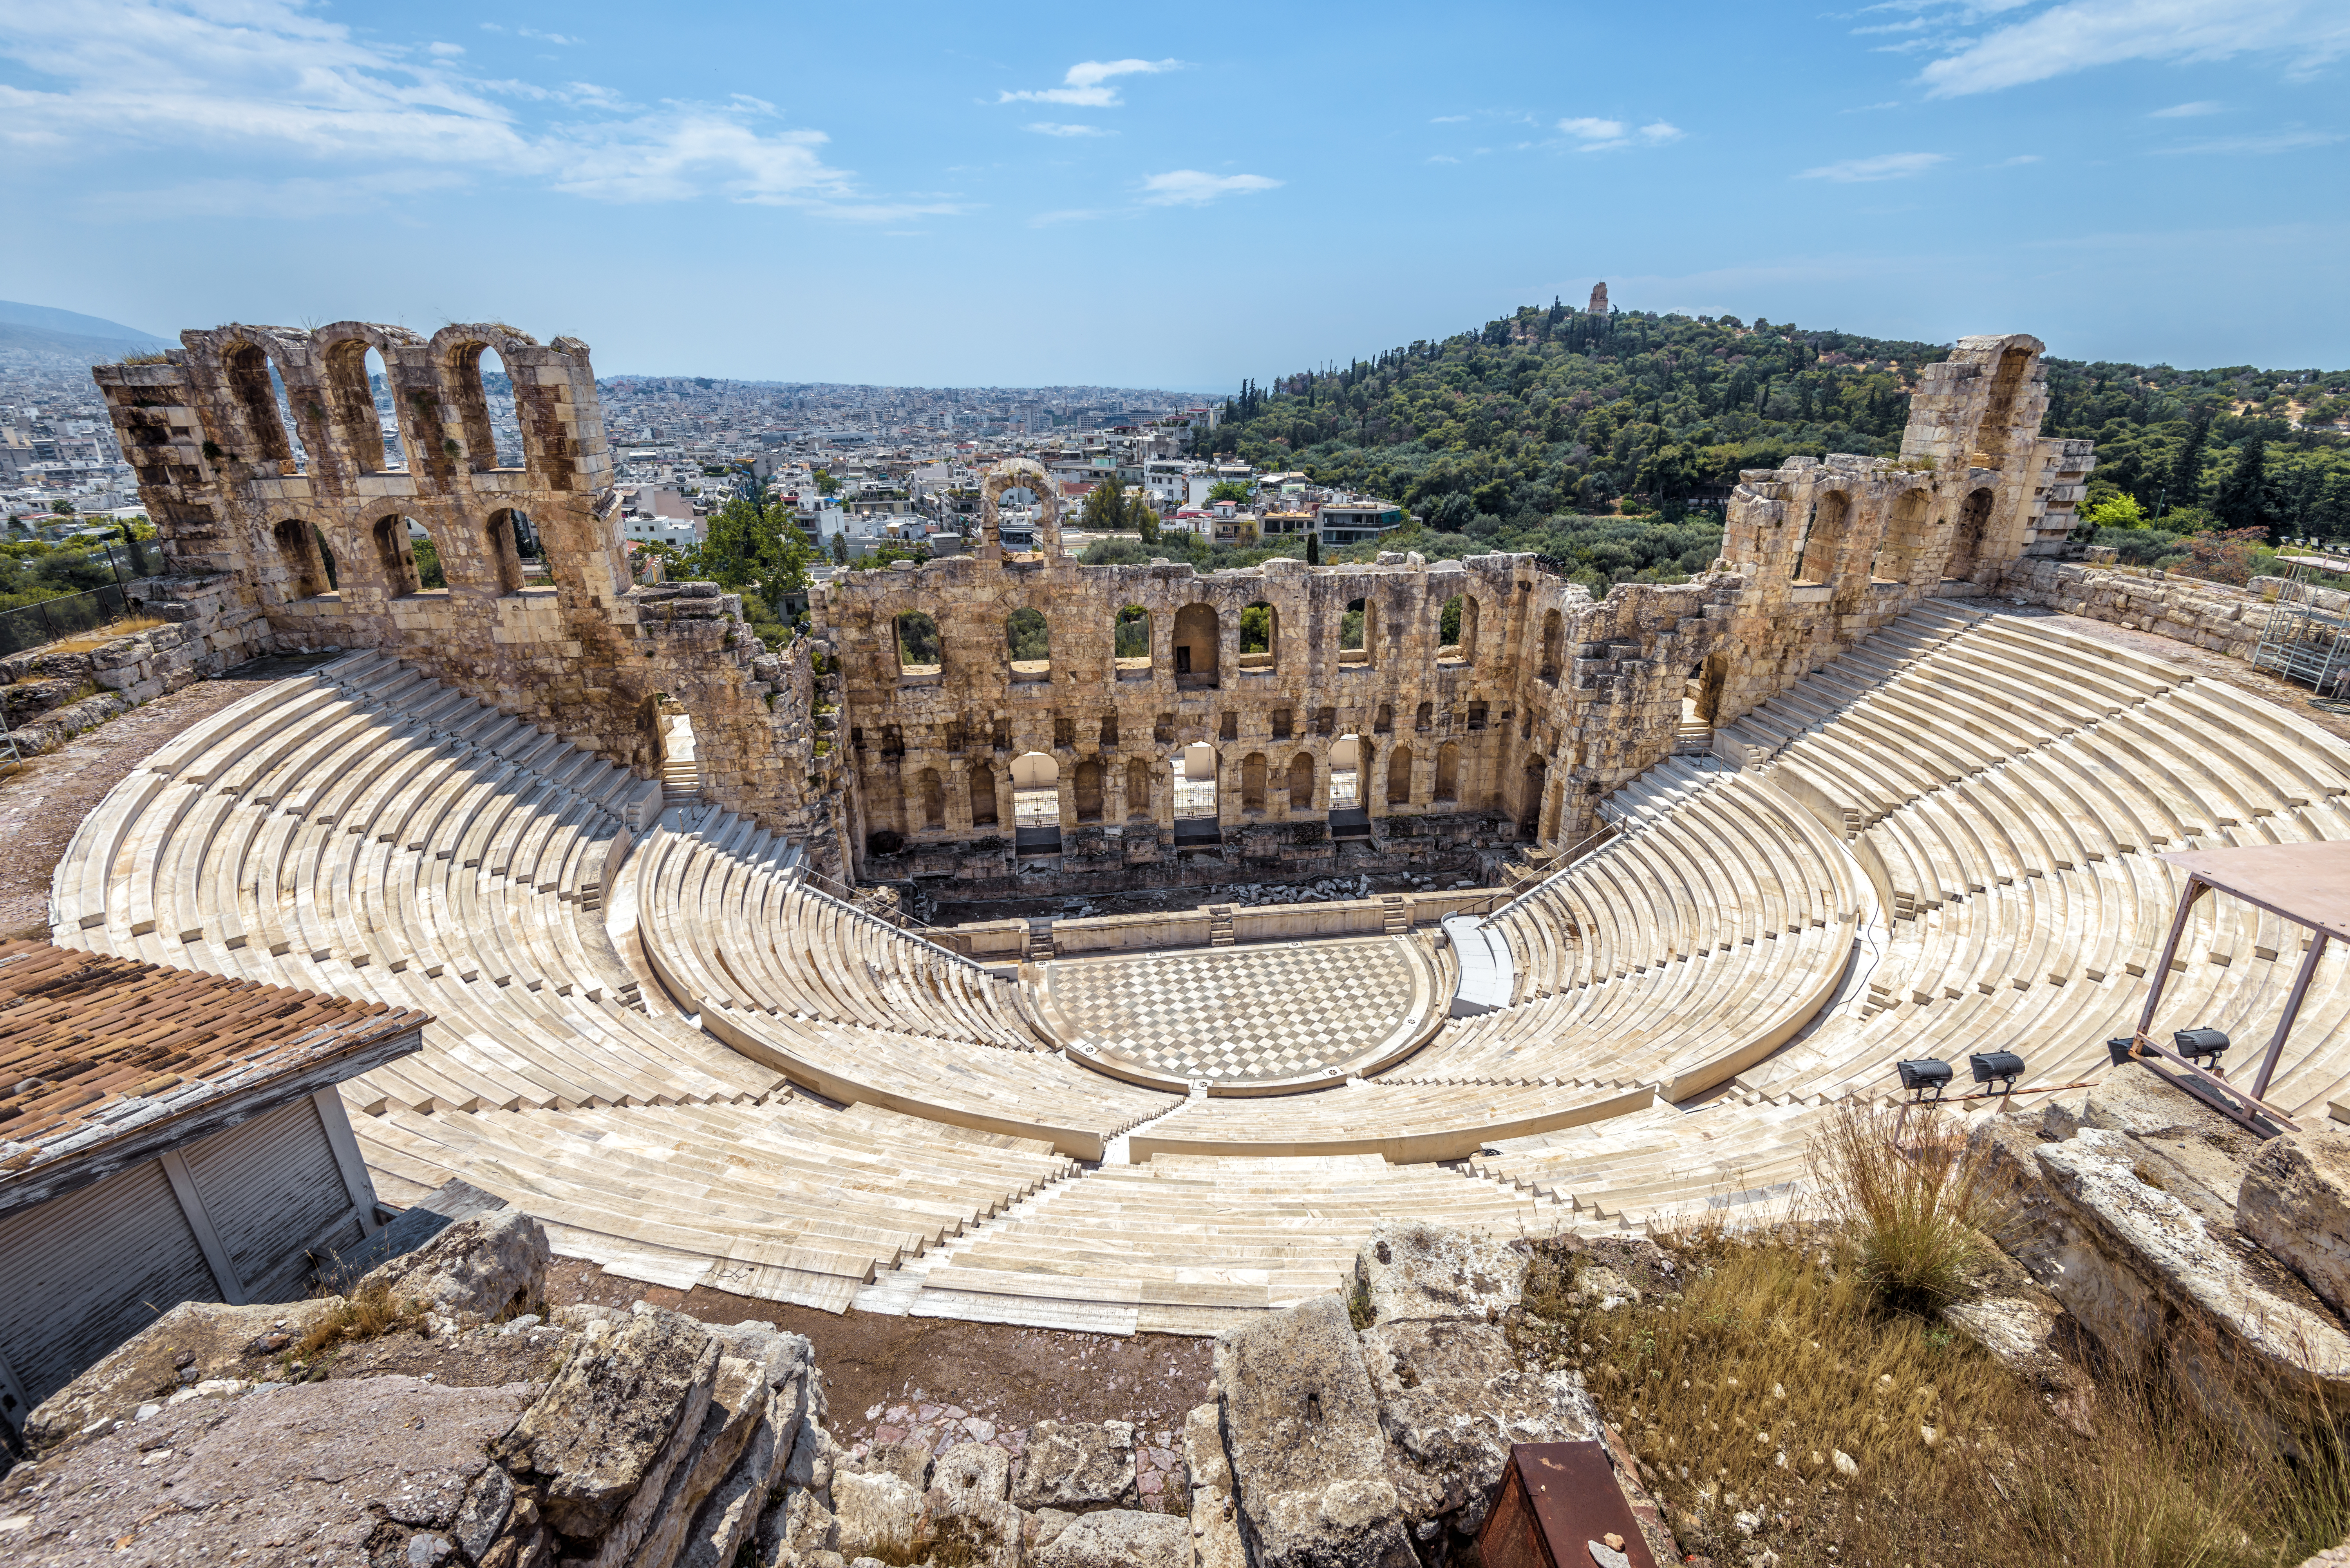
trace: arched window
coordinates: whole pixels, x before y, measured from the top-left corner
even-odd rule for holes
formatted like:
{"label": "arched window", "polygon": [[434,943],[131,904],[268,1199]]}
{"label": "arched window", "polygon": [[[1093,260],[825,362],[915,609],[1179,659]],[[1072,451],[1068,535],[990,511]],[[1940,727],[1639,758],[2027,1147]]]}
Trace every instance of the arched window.
{"label": "arched window", "polygon": [[419,569],[411,543],[406,519],[395,514],[378,519],[371,531],[379,568],[388,591],[394,596],[411,595],[421,590]]}
{"label": "arched window", "polygon": [[492,514],[485,530],[486,551],[497,580],[500,594],[518,593],[525,586],[515,514],[508,510],[501,510]]}
{"label": "arched window", "polygon": [[1540,650],[1539,678],[1546,683],[1556,684],[1560,675],[1563,649],[1563,621],[1559,611],[1552,609],[1545,612],[1542,625]]}
{"label": "arched window", "polygon": [[1339,661],[1341,665],[1367,665],[1372,662],[1373,615],[1367,599],[1357,598],[1349,602],[1342,618],[1339,647]]}
{"label": "arched window", "polygon": [[409,465],[399,411],[397,391],[390,379],[382,355],[370,347],[364,353],[361,385],[365,388],[370,415],[376,429],[376,443],[381,471],[404,471]]}
{"label": "arched window", "polygon": [[1414,727],[1416,732],[1426,732],[1431,731],[1433,726],[1433,712],[1432,702],[1423,701],[1417,706]]}
{"label": "arched window", "polygon": [[437,543],[415,519],[403,517],[401,521],[420,588],[423,591],[443,591],[448,587],[446,566]]}
{"label": "arched window", "polygon": [[917,610],[901,613],[895,619],[896,645],[899,674],[907,676],[938,675],[941,667],[941,639],[936,622],[928,613]]}
{"label": "arched window", "polygon": [[1825,584],[1835,577],[1842,553],[1851,508],[1849,498],[1843,493],[1832,491],[1816,499],[1808,520],[1796,579],[1805,584]]}
{"label": "arched window", "polygon": [[999,821],[995,782],[990,766],[984,760],[972,760],[968,765],[971,819],[974,826],[996,825]]}
{"label": "arched window", "polygon": [[1474,598],[1464,595],[1456,595],[1446,600],[1440,613],[1439,659],[1467,664],[1473,663],[1476,654],[1478,622],[1478,604]]}
{"label": "arched window", "polygon": [[1311,753],[1300,752],[1294,758],[1287,770],[1287,783],[1288,810],[1294,814],[1310,811],[1315,808],[1315,788],[1316,768],[1315,760]]}
{"label": "arched window", "polygon": [[1141,607],[1129,605],[1118,610],[1113,623],[1114,667],[1120,678],[1147,678],[1151,669],[1151,630],[1149,612]]}
{"label": "arched window", "polygon": [[1035,608],[1024,607],[1012,612],[1006,621],[1007,649],[1013,679],[1047,679],[1050,670],[1050,632],[1045,618]]}
{"label": "arched window", "polygon": [[1383,702],[1378,706],[1375,717],[1374,733],[1392,733],[1393,724],[1393,709],[1391,704]]}
{"label": "arched window", "polygon": [[1460,797],[1460,750],[1458,742],[1448,741],[1440,747],[1432,799],[1440,802],[1457,802]]}
{"label": "arched window", "polygon": [[918,788],[924,829],[935,830],[945,827],[945,794],[941,776],[935,768],[924,768],[918,776]]}
{"label": "arched window", "polygon": [[1139,756],[1128,759],[1126,770],[1126,811],[1129,817],[1148,817],[1150,812],[1150,773],[1149,763]]}
{"label": "arched window", "polygon": [[1102,820],[1104,806],[1104,768],[1098,758],[1087,757],[1077,763],[1074,771],[1072,790],[1075,813],[1079,823],[1097,823]]}
{"label": "arched window", "polygon": [[1211,688],[1218,685],[1218,657],[1220,642],[1220,619],[1214,607],[1201,602],[1182,607],[1175,616],[1172,651],[1178,687]]}
{"label": "arched window", "polygon": [[1329,803],[1333,811],[1355,808],[1364,804],[1360,786],[1360,763],[1364,749],[1359,736],[1349,734],[1341,737],[1331,746]]}
{"label": "arched window", "polygon": [[1260,600],[1244,607],[1241,614],[1239,647],[1240,668],[1244,671],[1272,671],[1277,668],[1277,611],[1271,604]]}
{"label": "arched window", "polygon": [[1927,521],[1929,494],[1921,488],[1909,490],[1898,498],[1892,509],[1871,574],[1873,581],[1907,583],[1928,540]]}
{"label": "arched window", "polygon": [[1047,753],[1031,751],[1014,759],[1012,765],[1015,827],[1058,826],[1061,819],[1058,789],[1058,763]]}
{"label": "arched window", "polygon": [[332,569],[316,528],[307,522],[290,519],[276,524],[273,536],[281,568],[286,573],[286,594],[289,598],[309,597],[330,591],[333,583]]}
{"label": "arched window", "polygon": [[1399,746],[1391,755],[1388,769],[1387,802],[1391,805],[1409,805],[1411,797],[1413,754],[1409,746]]}
{"label": "arched window", "polygon": [[469,427],[467,439],[468,455],[476,468],[520,469],[525,467],[516,400],[512,378],[496,349],[484,347],[480,350],[474,368],[486,427],[478,438]]}
{"label": "arched window", "polygon": [[1539,756],[1528,757],[1523,768],[1519,806],[1519,816],[1522,836],[1530,839],[1539,839],[1547,774],[1546,763]]}
{"label": "arched window", "polygon": [[1242,808],[1246,811],[1263,811],[1266,803],[1267,760],[1262,753],[1250,753],[1242,762]]}
{"label": "arched window", "polygon": [[1949,545],[1941,575],[1944,580],[1962,580],[1971,577],[1980,561],[1985,545],[1993,495],[1989,488],[1980,488],[1969,493],[1961,504]]}
{"label": "arched window", "polygon": [[232,346],[222,358],[227,381],[244,414],[247,435],[246,450],[228,454],[255,463],[271,463],[292,457],[292,453],[268,356],[256,344],[242,343]]}
{"label": "arched window", "polygon": [[1213,748],[1204,742],[1191,744],[1177,753],[1172,763],[1176,817],[1213,817],[1216,814],[1217,757]]}
{"label": "arched window", "polygon": [[360,472],[380,472],[385,466],[381,423],[369,387],[369,377],[373,358],[363,341],[347,340],[334,344],[326,351],[326,387],[336,431]]}

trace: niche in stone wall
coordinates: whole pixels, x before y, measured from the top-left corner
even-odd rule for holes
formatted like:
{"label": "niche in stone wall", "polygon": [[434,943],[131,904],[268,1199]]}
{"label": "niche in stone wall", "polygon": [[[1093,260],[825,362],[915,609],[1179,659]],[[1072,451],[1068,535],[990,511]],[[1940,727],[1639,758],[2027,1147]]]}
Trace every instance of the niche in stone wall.
{"label": "niche in stone wall", "polygon": [[1172,649],[1177,683],[1180,688],[1202,689],[1218,687],[1218,657],[1220,639],[1220,618],[1214,607],[1201,602],[1182,607],[1175,616]]}
{"label": "niche in stone wall", "polygon": [[1388,767],[1387,803],[1391,805],[1403,805],[1410,803],[1413,753],[1409,745],[1397,747],[1391,754]]}
{"label": "niche in stone wall", "polygon": [[1885,534],[1871,571],[1872,581],[1906,584],[1929,542],[1928,517],[1930,498],[1929,491],[1919,487],[1904,493],[1895,503],[1887,524]]}
{"label": "niche in stone wall", "polygon": [[1073,805],[1076,820],[1081,823],[1097,823],[1102,821],[1104,809],[1104,766],[1097,758],[1088,757],[1079,761],[1074,771],[1072,784]]}
{"label": "niche in stone wall", "polygon": [[286,593],[288,599],[316,597],[335,590],[335,569],[332,557],[316,526],[305,521],[291,518],[276,524],[272,536],[280,566],[286,573]]}
{"label": "niche in stone wall", "polygon": [[967,766],[971,818],[974,826],[996,825],[999,820],[995,781],[991,768],[985,761],[974,759]]}
{"label": "niche in stone wall", "polygon": [[1316,763],[1311,753],[1300,752],[1294,756],[1287,769],[1287,808],[1292,815],[1315,810]]}
{"label": "niche in stone wall", "polygon": [[1559,610],[1551,609],[1544,612],[1540,637],[1538,676],[1541,680],[1555,685],[1560,678],[1563,655],[1563,620]]}
{"label": "niche in stone wall", "polygon": [[1421,701],[1416,709],[1414,727],[1416,732],[1427,732],[1433,729],[1433,706],[1431,701]]}
{"label": "niche in stone wall", "polygon": [[1994,493],[1988,488],[1979,488],[1970,493],[1961,503],[1951,534],[1941,574],[1944,580],[1962,580],[1971,576],[1979,564],[1986,541]]}
{"label": "niche in stone wall", "polygon": [[1024,607],[1014,611],[1006,619],[1007,653],[1013,680],[1043,680],[1050,677],[1050,632],[1044,616],[1033,607]]}
{"label": "niche in stone wall", "polygon": [[1141,607],[1129,605],[1118,610],[1113,624],[1114,666],[1119,679],[1149,679],[1151,668],[1151,636],[1149,613]]}
{"label": "niche in stone wall", "polygon": [[1796,581],[1809,585],[1826,585],[1835,575],[1845,543],[1852,508],[1849,497],[1841,491],[1830,491],[1817,498],[1807,518],[1806,530],[1802,545]]}
{"label": "niche in stone wall", "polygon": [[1245,811],[1261,812],[1265,808],[1268,763],[1263,753],[1251,753],[1243,759],[1241,769],[1242,808]]}
{"label": "niche in stone wall", "polygon": [[934,618],[926,612],[912,609],[895,617],[895,642],[899,675],[911,677],[931,676],[941,673],[942,654],[940,632]]}
{"label": "niche in stone wall", "polygon": [[1129,818],[1149,817],[1150,811],[1150,770],[1149,763],[1141,757],[1129,758],[1126,767],[1125,798],[1127,814]]}
{"label": "niche in stone wall", "polygon": [[1435,802],[1456,803],[1460,797],[1460,747],[1458,742],[1449,741],[1442,743],[1439,750],[1433,795]]}
{"label": "niche in stone wall", "polygon": [[945,795],[943,781],[937,769],[924,767],[918,776],[918,789],[923,827],[928,831],[945,827]]}
{"label": "niche in stone wall", "polygon": [[1241,614],[1239,645],[1239,665],[1243,673],[1272,673],[1277,667],[1277,611],[1272,604],[1260,600],[1244,607]]}
{"label": "niche in stone wall", "polygon": [[1383,702],[1377,707],[1373,733],[1391,733],[1393,729],[1393,709],[1391,704]]}
{"label": "niche in stone wall", "polygon": [[1547,763],[1541,756],[1528,757],[1523,768],[1517,814],[1522,837],[1538,840],[1544,805],[1544,794],[1547,781]]}

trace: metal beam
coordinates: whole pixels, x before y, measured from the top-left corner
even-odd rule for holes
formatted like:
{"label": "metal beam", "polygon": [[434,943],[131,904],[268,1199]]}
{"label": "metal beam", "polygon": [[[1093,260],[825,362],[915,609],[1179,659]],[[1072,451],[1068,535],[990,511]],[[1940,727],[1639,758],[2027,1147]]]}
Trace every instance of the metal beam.
{"label": "metal beam", "polygon": [[2251,1095],[2254,1099],[2264,1099],[2284,1044],[2303,1004],[2318,963],[2329,942],[2327,932],[2313,928],[2308,950],[2299,968],[2275,1030],[2252,1085]]}

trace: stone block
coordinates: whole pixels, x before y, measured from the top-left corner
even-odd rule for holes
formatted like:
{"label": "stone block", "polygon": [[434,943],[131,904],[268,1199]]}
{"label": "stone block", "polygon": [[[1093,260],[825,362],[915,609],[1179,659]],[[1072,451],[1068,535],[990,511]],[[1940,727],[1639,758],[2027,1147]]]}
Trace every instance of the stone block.
{"label": "stone block", "polygon": [[1032,1427],[1012,1492],[1013,1501],[1024,1511],[1047,1506],[1069,1510],[1130,1505],[1137,1501],[1133,1425],[1125,1422],[1066,1423],[1047,1420]]}
{"label": "stone block", "polygon": [[511,1309],[526,1308],[541,1299],[551,1251],[542,1225],[521,1210],[509,1208],[460,1220],[443,1229],[425,1245],[378,1266],[359,1281],[359,1292],[382,1285],[400,1298],[415,1301],[435,1315],[463,1324],[490,1320]]}
{"label": "stone block", "polygon": [[1192,1568],[1191,1534],[1181,1516],[1126,1511],[1108,1511],[1084,1515],[1073,1521],[1034,1556],[1035,1568]]}
{"label": "stone block", "polygon": [[2327,1123],[2314,1123],[2299,1132],[2285,1135],[2264,1144],[2244,1167],[2235,1213],[2239,1226],[2268,1252],[2288,1265],[2334,1311],[2350,1315],[2350,1132]]}
{"label": "stone block", "polygon": [[1532,1250],[1524,1239],[1494,1237],[1414,1220],[1381,1220],[1357,1252],[1355,1273],[1357,1293],[1374,1324],[1402,1320],[1492,1319],[1518,1303]]}

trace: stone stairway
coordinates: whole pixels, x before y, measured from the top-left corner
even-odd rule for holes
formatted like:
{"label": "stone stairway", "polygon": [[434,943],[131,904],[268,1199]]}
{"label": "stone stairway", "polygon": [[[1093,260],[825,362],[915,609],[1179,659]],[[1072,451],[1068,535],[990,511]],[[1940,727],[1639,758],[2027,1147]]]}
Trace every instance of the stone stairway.
{"label": "stone stairway", "polygon": [[1053,920],[1048,917],[1034,917],[1028,920],[1021,956],[1024,961],[1045,961],[1056,957],[1056,949],[1053,933]]}
{"label": "stone stairway", "polygon": [[851,1302],[856,1311],[903,1317],[910,1314],[931,1270],[950,1264],[960,1252],[1027,1218],[1084,1179],[1082,1174],[1054,1182],[1009,1206],[989,1219],[892,1270],[878,1272],[874,1282],[859,1290]]}
{"label": "stone stairway", "polygon": [[1210,908],[1211,920],[1209,945],[1213,949],[1234,946],[1235,939],[1232,906],[1213,906]]}
{"label": "stone stairway", "polygon": [[693,756],[672,757],[664,762],[660,771],[665,807],[699,802],[700,798],[698,761]]}
{"label": "stone stairway", "polygon": [[1408,934],[1411,927],[1411,917],[1405,898],[1399,895],[1385,895],[1381,897],[1383,926],[1383,933],[1390,936]]}

